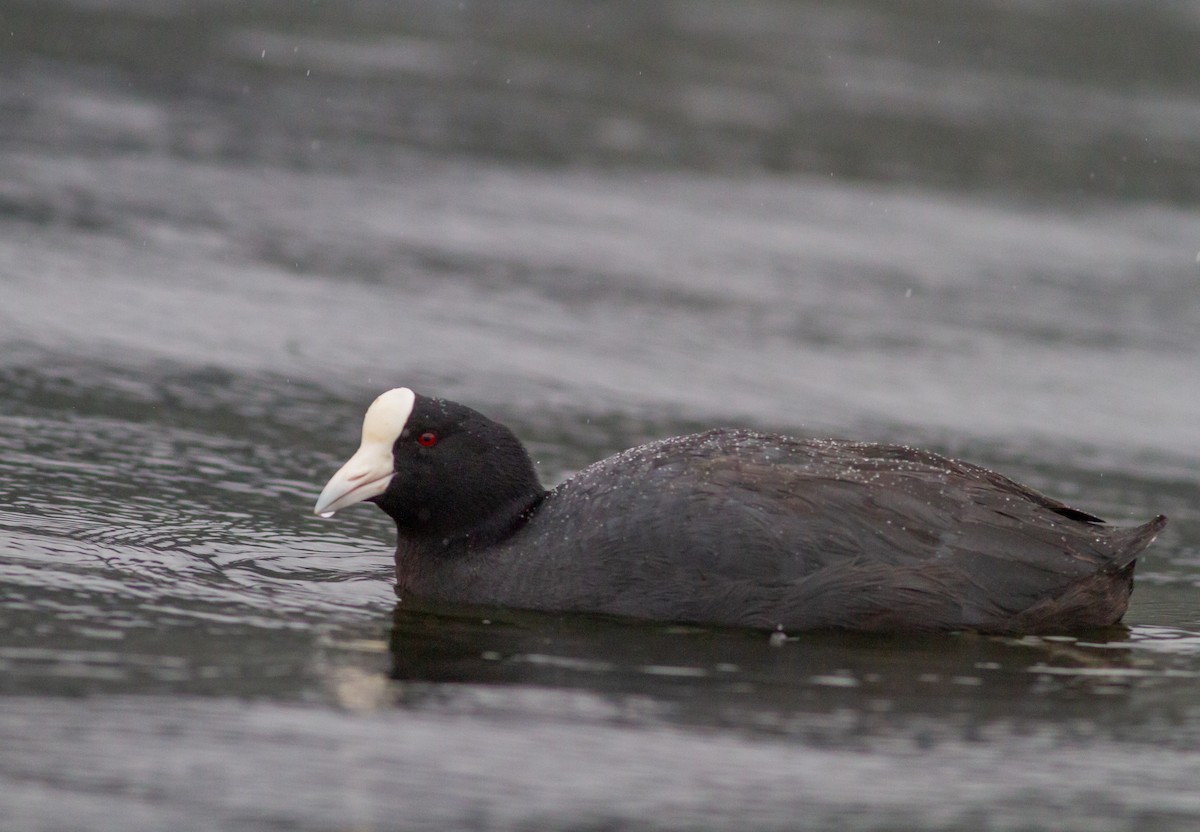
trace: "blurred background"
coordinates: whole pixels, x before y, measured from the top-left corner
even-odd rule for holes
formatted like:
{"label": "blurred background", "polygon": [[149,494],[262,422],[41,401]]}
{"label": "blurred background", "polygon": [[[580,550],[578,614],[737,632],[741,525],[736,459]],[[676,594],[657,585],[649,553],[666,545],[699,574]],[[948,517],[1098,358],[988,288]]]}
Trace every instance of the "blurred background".
{"label": "blurred background", "polygon": [[[1200,4],[1191,0],[746,0],[742,2],[407,2],[403,0],[1,0],[0,5],[0,696],[0,827],[27,829],[740,828],[1193,829],[1199,818],[1200,512]],[[1143,560],[1126,631],[1058,639],[801,637],[775,648],[753,634],[478,611],[396,608],[390,583],[393,530],[368,506],[323,522],[308,515],[319,488],[356,444],[362,411],[378,392],[400,384],[467,403],[510,424],[531,448],[546,485],[638,441],[720,424],[921,445],[982,463],[1119,523],[1167,513],[1173,522]]]}

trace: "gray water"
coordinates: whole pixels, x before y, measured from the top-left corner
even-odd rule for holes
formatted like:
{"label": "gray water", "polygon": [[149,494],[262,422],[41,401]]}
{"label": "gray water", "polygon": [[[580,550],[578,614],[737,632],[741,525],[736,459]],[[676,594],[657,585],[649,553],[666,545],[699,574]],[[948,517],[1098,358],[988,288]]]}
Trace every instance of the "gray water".
{"label": "gray water", "polygon": [[[1194,2],[766,2],[483,3],[4,0],[0,19],[0,828],[16,830],[305,829],[1195,829],[1200,822],[1200,265],[1200,5]],[[1051,638],[796,636],[778,645],[755,633],[502,611],[397,605],[390,586],[392,529],[370,505],[322,521],[309,515],[318,489],[355,446],[362,410],[380,390],[403,384],[468,403],[510,424],[531,448],[546,484],[639,441],[719,424],[917,444],[985,464],[1118,523],[1168,514],[1171,525],[1141,561],[1126,628]]]}

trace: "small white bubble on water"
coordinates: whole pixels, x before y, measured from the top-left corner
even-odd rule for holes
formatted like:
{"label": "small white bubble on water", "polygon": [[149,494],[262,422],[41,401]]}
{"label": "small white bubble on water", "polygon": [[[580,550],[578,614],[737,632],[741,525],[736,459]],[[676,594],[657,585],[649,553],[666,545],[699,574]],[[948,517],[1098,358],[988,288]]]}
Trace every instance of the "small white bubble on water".
{"label": "small white bubble on water", "polygon": [[335,511],[326,511],[328,512],[323,512],[319,514],[319,518],[320,517],[324,519],[328,519],[334,516]]}

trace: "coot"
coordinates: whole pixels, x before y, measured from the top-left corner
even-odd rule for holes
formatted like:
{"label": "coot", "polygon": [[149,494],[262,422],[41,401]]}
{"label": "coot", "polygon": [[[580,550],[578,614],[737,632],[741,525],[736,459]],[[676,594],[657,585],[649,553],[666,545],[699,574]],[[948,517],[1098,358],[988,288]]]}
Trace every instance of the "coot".
{"label": "coot", "polygon": [[1118,528],[981,467],[903,446],[798,438],[723,428],[645,444],[595,463],[549,492],[541,486],[527,451],[510,430],[466,406],[396,388],[379,396],[365,414],[360,448],[323,489],[314,511],[324,517],[361,500],[375,503],[395,520],[399,538],[395,556],[397,593],[435,600],[795,631],[832,628],[871,631],[952,630],[1037,633],[1115,624],[1128,608],[1136,557],[1166,524],[1163,516],[1134,528]]}

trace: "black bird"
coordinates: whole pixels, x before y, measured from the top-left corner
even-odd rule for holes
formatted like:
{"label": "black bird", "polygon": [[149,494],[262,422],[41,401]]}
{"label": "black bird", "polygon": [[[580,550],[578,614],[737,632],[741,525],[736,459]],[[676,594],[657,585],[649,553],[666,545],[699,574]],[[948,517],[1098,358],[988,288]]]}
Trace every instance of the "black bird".
{"label": "black bird", "polygon": [[378,397],[364,416],[361,447],[324,487],[314,511],[324,516],[364,499],[380,506],[397,523],[397,593],[432,600],[786,630],[841,629],[872,631],[953,630],[1040,633],[1112,625],[1124,615],[1132,589],[1135,559],[1165,525],[1163,515],[1137,527],[1118,528],[981,467],[903,446],[795,438],[724,428],[645,444],[595,463],[550,491],[542,488],[526,449],[509,429],[462,405],[396,388]]}

